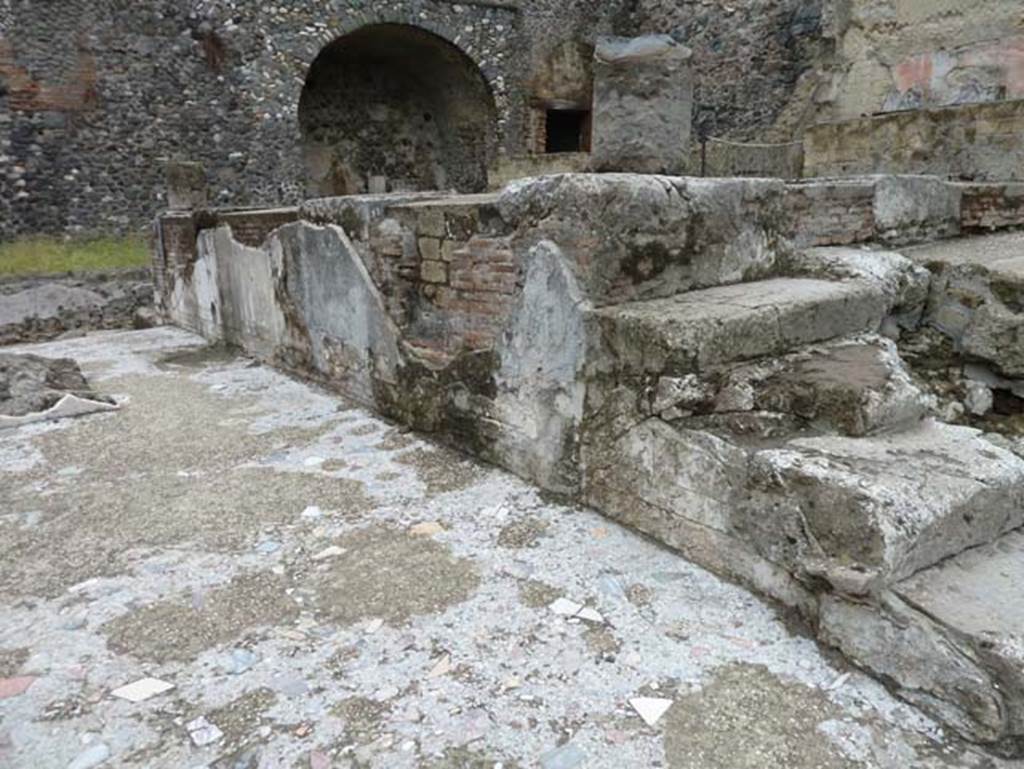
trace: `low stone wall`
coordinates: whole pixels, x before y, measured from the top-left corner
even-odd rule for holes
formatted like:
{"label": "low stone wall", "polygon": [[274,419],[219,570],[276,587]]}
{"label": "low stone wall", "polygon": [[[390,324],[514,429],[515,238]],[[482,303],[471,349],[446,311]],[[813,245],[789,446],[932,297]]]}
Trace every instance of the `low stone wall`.
{"label": "low stone wall", "polygon": [[840,179],[821,179],[789,184],[786,190],[786,205],[791,218],[791,236],[798,247],[838,245],[871,242],[897,245],[941,239],[958,235],[961,228],[961,187],[933,177],[907,176],[871,176]]}
{"label": "low stone wall", "polygon": [[591,157],[589,153],[582,152],[578,153],[563,153],[543,154],[498,158],[489,172],[489,189],[499,191],[512,182],[528,178],[551,174],[586,172],[590,170]]}
{"label": "low stone wall", "polygon": [[811,177],[883,173],[928,174],[975,181],[1024,181],[1024,100],[1018,100],[894,113],[814,126],[805,135],[805,157],[804,176]]}
{"label": "low stone wall", "polygon": [[[798,266],[797,247],[875,242],[904,244],[946,238],[960,233],[964,186],[924,177],[873,177],[793,183],[762,179],[708,179],[620,174],[567,174],[514,182],[500,194],[448,197],[435,193],[377,195],[311,200],[296,210],[170,213],[161,218],[155,266],[160,308],[172,322],[241,347],[277,366],[314,379],[416,429],[441,435],[456,445],[557,491],[570,492],[578,486],[579,367],[585,359],[585,318],[590,310],[789,274]],[[1012,199],[992,192],[991,209],[1012,208]]]}
{"label": "low stone wall", "polygon": [[223,225],[230,227],[236,239],[241,243],[257,246],[263,243],[273,230],[297,219],[299,215],[298,208],[281,208],[277,209],[170,211],[159,216],[155,225],[155,241],[153,279],[155,285],[158,308],[165,314],[172,301],[169,293],[183,275],[189,276],[198,257],[197,238],[201,230]]}
{"label": "low stone wall", "polygon": [[153,286],[150,271],[145,269],[105,273],[0,279],[0,345],[45,341],[69,332],[130,328],[153,323],[156,317],[147,311],[153,306]]}
{"label": "low stone wall", "polygon": [[461,447],[557,491],[571,492],[578,483],[576,423],[582,412],[583,313],[586,307],[670,295],[699,287],[751,280],[771,272],[787,246],[782,182],[762,180],[706,180],[645,176],[572,174],[514,183],[501,194],[448,198],[425,195],[391,195],[311,201],[302,207],[303,220],[276,227],[258,246],[240,241],[230,218],[211,213],[169,214],[160,219],[156,266],[161,309],[172,321],[214,339],[240,345],[258,357],[323,383],[421,431],[437,433]]}

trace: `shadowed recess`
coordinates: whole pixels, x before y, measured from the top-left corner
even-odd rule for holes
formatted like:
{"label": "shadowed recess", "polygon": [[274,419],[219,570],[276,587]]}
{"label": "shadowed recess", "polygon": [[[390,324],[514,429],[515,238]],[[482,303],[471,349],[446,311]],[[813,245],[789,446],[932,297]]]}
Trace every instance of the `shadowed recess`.
{"label": "shadowed recess", "polygon": [[496,144],[496,108],[488,85],[474,62],[450,42],[416,27],[397,24],[377,24],[361,28],[326,45],[310,68],[300,100],[299,115],[309,187],[321,195],[340,195],[370,192],[446,189],[472,193],[486,188],[488,160]]}

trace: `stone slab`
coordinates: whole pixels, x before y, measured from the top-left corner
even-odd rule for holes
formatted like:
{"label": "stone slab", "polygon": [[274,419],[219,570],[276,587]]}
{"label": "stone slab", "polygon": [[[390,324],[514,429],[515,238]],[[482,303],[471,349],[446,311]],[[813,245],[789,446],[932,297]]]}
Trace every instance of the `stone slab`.
{"label": "stone slab", "polygon": [[935,242],[901,250],[906,256],[923,265],[938,263],[946,265],[975,265],[999,273],[1024,278],[1024,232],[1015,231],[990,235],[968,237]]}
{"label": "stone slab", "polygon": [[609,350],[618,360],[620,366],[637,371],[701,370],[714,365],[789,352],[802,345],[878,329],[889,308],[885,294],[874,285],[859,280],[841,283],[818,280],[778,278],[690,292],[666,299],[624,304],[595,312]]}
{"label": "stone slab", "polygon": [[1024,564],[1024,531],[1016,530],[985,546],[973,548],[902,581],[873,605],[834,598],[825,599],[820,616],[824,640],[837,646],[862,666],[890,679],[905,697],[941,714],[942,718],[971,740],[991,743],[998,751],[1013,751],[1024,730]]}
{"label": "stone slab", "polygon": [[917,423],[927,415],[932,401],[913,382],[892,341],[875,335],[812,346],[791,355],[732,366],[699,377],[692,375],[684,379],[660,377],[649,411],[669,420],[699,415],[717,426],[727,426],[736,416],[745,415],[742,424],[764,423],[766,436],[778,435],[788,421],[792,432],[810,429],[847,435],[861,436]]}
{"label": "stone slab", "polygon": [[933,568],[918,574],[900,584],[896,590],[903,598],[921,608],[939,621],[967,636],[987,642],[999,642],[1014,646],[1017,659],[1024,661],[1024,531],[1017,530],[1006,535],[990,545],[969,550]]}
{"label": "stone slab", "polygon": [[754,483],[765,495],[752,503],[749,513],[749,535],[771,561],[792,563],[799,570],[801,561],[821,557],[839,566],[874,572],[891,581],[905,578],[965,549],[988,543],[1024,523],[1024,460],[986,440],[978,430],[925,421],[918,429],[867,438],[828,436],[792,440],[784,449],[760,451],[752,460]]}

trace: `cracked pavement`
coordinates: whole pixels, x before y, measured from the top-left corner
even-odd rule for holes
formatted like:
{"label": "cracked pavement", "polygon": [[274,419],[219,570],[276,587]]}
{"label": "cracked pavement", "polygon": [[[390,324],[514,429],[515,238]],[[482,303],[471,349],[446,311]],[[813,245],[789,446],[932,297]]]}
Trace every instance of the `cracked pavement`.
{"label": "cracked pavement", "polygon": [[[776,608],[589,510],[560,504],[503,471],[476,463],[321,391],[173,328],[99,334],[10,350],[76,358],[97,390],[118,400],[120,411],[0,432],[0,767],[408,768],[547,769],[658,767],[673,769],[1020,768],[967,747],[832,654],[825,653]],[[145,678],[159,679],[167,690],[135,703],[111,692]],[[652,727],[629,704],[634,697],[671,701],[671,706]]]}

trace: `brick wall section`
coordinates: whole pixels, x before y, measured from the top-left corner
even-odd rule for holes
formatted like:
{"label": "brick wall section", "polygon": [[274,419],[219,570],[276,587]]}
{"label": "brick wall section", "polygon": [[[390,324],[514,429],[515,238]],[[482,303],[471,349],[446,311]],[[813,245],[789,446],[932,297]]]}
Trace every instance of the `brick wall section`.
{"label": "brick wall section", "polygon": [[965,232],[980,231],[1012,227],[1024,227],[1024,183],[1010,183],[1006,184],[962,184],[962,226]]}
{"label": "brick wall section", "polygon": [[509,235],[503,233],[499,218],[490,208],[493,196],[473,196],[465,199],[451,199],[397,206],[388,213],[403,227],[401,236],[389,227],[386,236],[378,238],[374,249],[381,256],[386,277],[382,289],[397,320],[406,330],[410,343],[445,355],[460,351],[492,349],[509,316],[517,287],[518,267]]}
{"label": "brick wall section", "polygon": [[11,111],[73,113],[95,108],[98,102],[96,62],[90,52],[80,45],[77,50],[75,63],[61,82],[48,82],[34,78],[29,70],[18,65],[15,58],[15,51],[13,43],[0,37],[0,83],[6,83],[8,106]]}
{"label": "brick wall section", "polygon": [[509,237],[485,238],[475,237],[453,249],[453,255],[448,267],[447,285],[439,288],[433,300],[437,309],[450,315],[453,333],[446,341],[446,347],[452,351],[459,349],[481,350],[493,347],[511,313],[518,280],[518,268]]}
{"label": "brick wall section", "polygon": [[867,180],[838,181],[788,185],[787,189],[786,202],[791,221],[794,242],[799,247],[835,245],[847,245],[871,240],[876,235],[874,212],[875,184]]}
{"label": "brick wall section", "polygon": [[290,223],[297,221],[299,217],[297,208],[283,208],[279,209],[234,211],[217,214],[217,224],[225,224],[231,227],[234,238],[241,243],[254,247],[260,247],[273,230]]}
{"label": "brick wall section", "polygon": [[191,212],[170,212],[164,214],[157,220],[153,253],[153,271],[158,309],[165,312],[170,305],[168,292],[175,281],[167,278],[172,275],[177,276],[186,274],[192,267],[198,257],[196,240],[199,229],[197,213]]}
{"label": "brick wall section", "polygon": [[162,260],[166,267],[172,269],[183,269],[194,263],[197,257],[197,248],[196,239],[199,229],[198,217],[194,212],[165,214],[158,222],[161,229]]}

